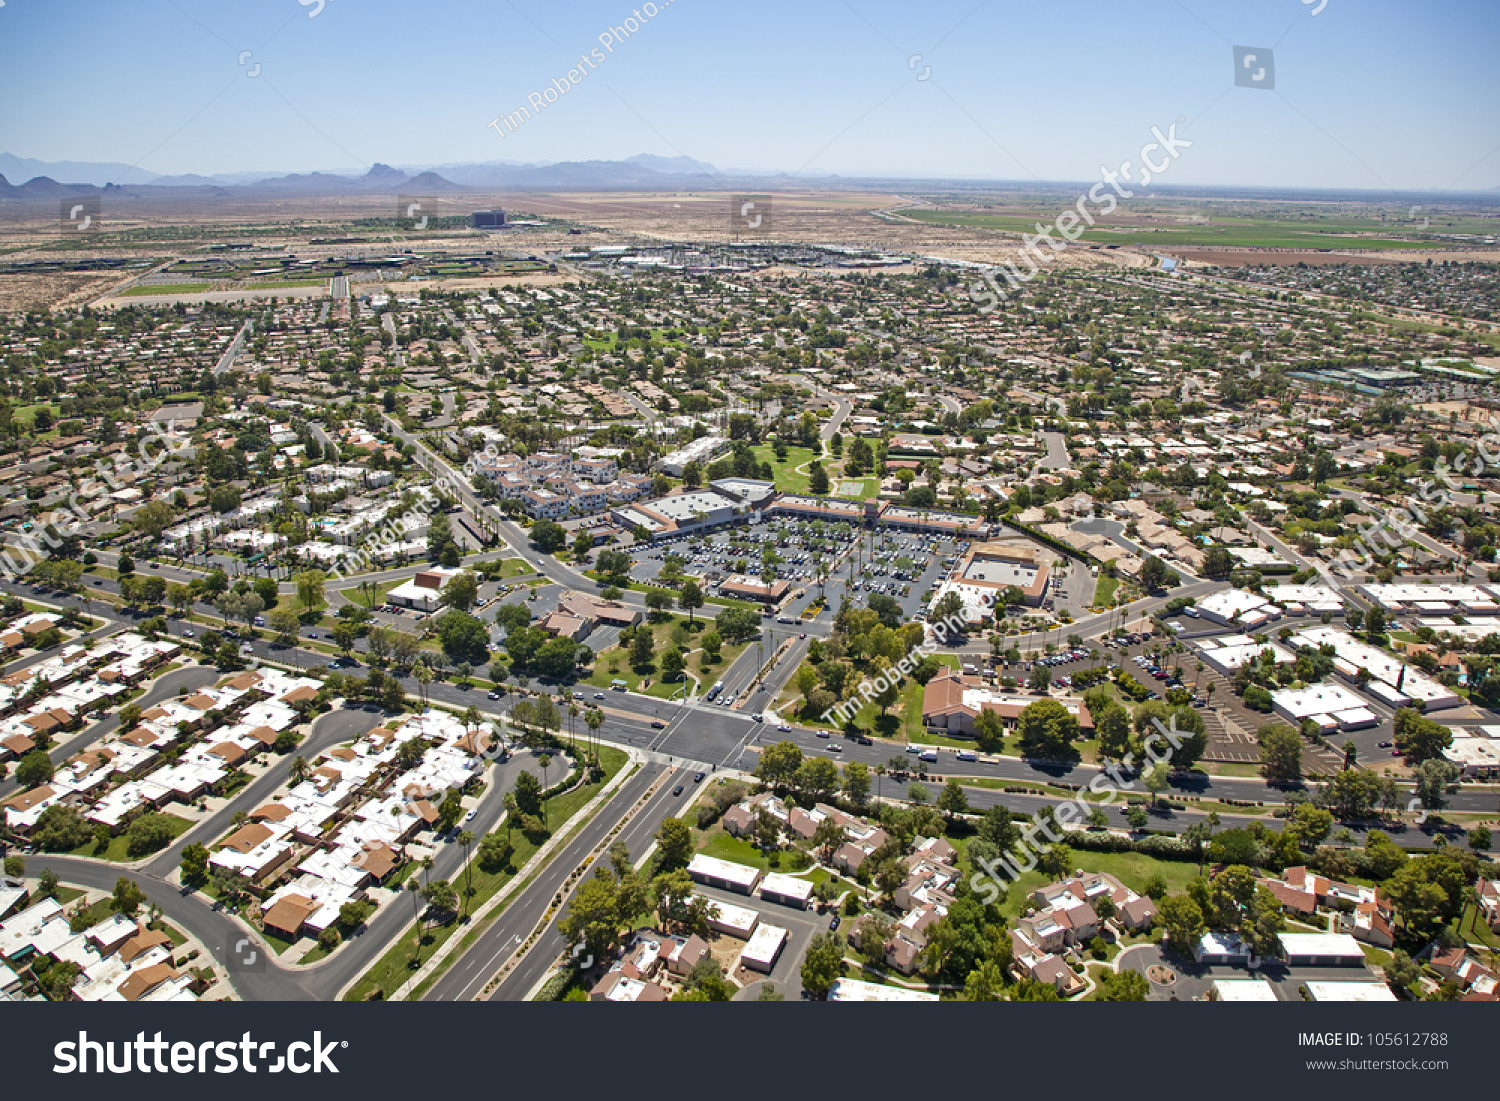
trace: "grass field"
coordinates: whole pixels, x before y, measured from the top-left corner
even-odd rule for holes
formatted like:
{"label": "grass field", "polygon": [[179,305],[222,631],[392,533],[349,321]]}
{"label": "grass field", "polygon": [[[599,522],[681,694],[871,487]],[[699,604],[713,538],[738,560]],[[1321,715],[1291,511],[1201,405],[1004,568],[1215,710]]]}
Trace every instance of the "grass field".
{"label": "grass field", "polygon": [[298,280],[255,282],[244,285],[243,289],[256,290],[272,290],[323,286],[329,282],[325,279],[304,279]]}
{"label": "grass field", "polygon": [[208,283],[185,283],[183,284],[165,284],[138,286],[122,292],[122,296],[148,296],[190,294],[206,292],[212,285]]}
{"label": "grass field", "polygon": [[[751,449],[757,463],[770,463],[773,469],[776,488],[783,492],[808,493],[809,476],[796,468],[818,457],[812,449],[800,447],[787,447],[787,459],[779,462],[771,445],[761,445]],[[825,462],[825,470],[830,465]]]}
{"label": "grass field", "polygon": [[[1101,219],[1098,228],[1085,230],[1077,239],[1092,244],[1143,244],[1154,248],[1193,247],[1321,249],[1346,248],[1392,249],[1432,248],[1431,242],[1397,235],[1402,231],[1383,232],[1377,222],[1354,220],[1326,220],[1315,224],[1270,218],[1221,218],[1184,225],[1175,215],[1162,215],[1156,224],[1109,225],[1109,219]],[[989,229],[1017,233],[1034,233],[1038,213],[994,214],[912,210],[902,212],[903,217],[927,224]],[[1040,217],[1046,222],[1072,204],[1063,198],[1054,209],[1043,205]]]}
{"label": "grass field", "polygon": [[[128,836],[123,833],[112,838],[109,844],[103,851],[99,850],[92,839],[72,851],[69,855],[101,859],[112,862],[123,863],[141,859],[150,854],[139,856],[131,856],[128,851]],[[180,836],[195,824],[191,821],[175,815],[165,815],[171,824],[174,838]]]}
{"label": "grass field", "polygon": [[1092,602],[1094,607],[1107,607],[1114,596],[1120,584],[1119,579],[1102,573],[1098,580],[1094,598]]}

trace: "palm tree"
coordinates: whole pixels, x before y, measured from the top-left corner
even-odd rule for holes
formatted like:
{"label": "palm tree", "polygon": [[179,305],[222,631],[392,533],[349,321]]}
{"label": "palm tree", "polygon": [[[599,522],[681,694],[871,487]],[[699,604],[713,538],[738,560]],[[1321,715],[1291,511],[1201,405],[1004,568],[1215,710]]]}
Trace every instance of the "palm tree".
{"label": "palm tree", "polygon": [[304,756],[298,754],[290,764],[289,775],[294,783],[300,783],[306,780],[310,772],[310,764]]}
{"label": "palm tree", "polygon": [[414,914],[414,923],[416,927],[416,934],[414,940],[414,950],[413,961],[419,961],[423,931],[420,924],[421,914],[418,895],[419,887],[415,880],[408,880],[407,885],[407,890],[413,900]]}
{"label": "palm tree", "polygon": [[[547,789],[547,771],[551,763],[551,759],[550,755],[544,752],[538,756],[538,764],[542,772],[542,788],[544,794]],[[547,801],[544,797],[541,802],[543,812],[544,828],[547,824]]]}
{"label": "palm tree", "polygon": [[433,672],[424,659],[418,659],[411,673],[418,682],[425,710],[428,701],[427,687],[433,679]]}
{"label": "palm tree", "polygon": [[568,714],[570,734],[570,745],[576,756],[576,719],[582,713],[576,702],[569,701],[567,714]]}
{"label": "palm tree", "polygon": [[510,841],[512,824],[518,811],[516,800],[513,792],[506,792],[503,798],[503,804],[505,812],[505,824],[507,832],[507,841]]}
{"label": "palm tree", "polygon": [[469,860],[469,849],[475,839],[473,833],[467,829],[459,833],[457,840],[464,852],[465,887],[463,907],[461,917],[467,913],[468,898],[473,894],[472,881],[472,866]]}
{"label": "palm tree", "polygon": [[598,750],[597,733],[603,722],[605,717],[601,709],[592,706],[585,714],[584,718],[593,738],[592,753],[594,761],[597,765],[598,757]]}

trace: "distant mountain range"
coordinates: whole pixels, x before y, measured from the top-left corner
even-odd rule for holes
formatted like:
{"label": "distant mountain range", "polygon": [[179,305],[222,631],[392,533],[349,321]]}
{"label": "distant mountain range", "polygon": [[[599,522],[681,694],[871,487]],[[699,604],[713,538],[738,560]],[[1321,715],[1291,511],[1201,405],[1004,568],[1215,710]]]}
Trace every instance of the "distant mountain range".
{"label": "distant mountain range", "polygon": [[[398,168],[378,163],[360,177],[321,172],[281,174],[247,172],[209,175],[189,174],[169,176],[151,174],[127,165],[105,162],[45,162],[0,152],[0,199],[35,199],[65,196],[113,185],[129,194],[150,195],[161,189],[181,189],[200,193],[250,195],[256,192],[284,195],[350,194],[363,192],[450,193],[473,189],[566,187],[571,188],[676,187],[690,180],[702,186],[726,182],[712,165],[689,158],[640,154],[623,161],[589,161],[542,164],[464,163]],[[28,181],[20,185],[7,182],[11,179]]]}
{"label": "distant mountain range", "polygon": [[[0,152],[0,200],[55,199],[112,186],[123,196],[142,198],[240,198],[374,194],[440,195],[511,190],[605,190],[770,189],[807,186],[844,187],[939,185],[965,190],[1019,189],[1034,191],[1040,181],[1010,181],[978,178],[810,175],[733,168],[725,170],[689,157],[640,154],[621,160],[592,160],[529,164],[508,162],[426,164],[397,167],[376,163],[365,174],[248,172],[216,174],[155,175],[129,165],[107,162],[46,162]],[[1369,190],[1163,185],[1159,193],[1255,196],[1291,201],[1300,197],[1377,199],[1384,193]],[[1044,181],[1042,187],[1075,186],[1067,181]],[[1466,193],[1489,195],[1500,187]],[[1400,192],[1401,197],[1422,196],[1421,192]]]}

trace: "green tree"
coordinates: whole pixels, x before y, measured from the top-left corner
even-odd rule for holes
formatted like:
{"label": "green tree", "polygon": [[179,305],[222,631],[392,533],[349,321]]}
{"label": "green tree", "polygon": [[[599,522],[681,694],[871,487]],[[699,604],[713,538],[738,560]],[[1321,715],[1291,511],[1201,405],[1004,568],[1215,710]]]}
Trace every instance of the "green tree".
{"label": "green tree", "polygon": [[210,853],[206,846],[197,842],[188,845],[182,850],[181,875],[185,883],[201,883],[208,879]]}
{"label": "green tree", "polygon": [[694,611],[704,606],[705,598],[701,588],[696,581],[688,580],[683,585],[678,594],[677,601],[679,608],[689,611],[690,623],[694,622],[693,615]]}
{"label": "green tree", "polygon": [[768,747],[762,752],[756,766],[755,775],[760,779],[778,788],[784,788],[792,781],[802,763],[803,755],[801,748],[794,742],[785,740]]}
{"label": "green tree", "polygon": [[1157,924],[1165,931],[1167,945],[1183,959],[1191,960],[1196,946],[1206,928],[1202,911],[1196,902],[1186,896],[1170,895],[1158,901]]}
{"label": "green tree", "polygon": [[1427,718],[1410,707],[1396,710],[1393,721],[1395,746],[1409,764],[1416,765],[1425,760],[1439,758],[1452,746],[1452,729]]}
{"label": "green tree", "polygon": [[982,709],[974,720],[974,735],[977,748],[984,753],[998,753],[1003,749],[1006,732],[1005,725],[998,712],[988,709]]}
{"label": "green tree", "polygon": [[1026,755],[1056,760],[1065,759],[1074,753],[1072,744],[1079,735],[1078,720],[1059,702],[1052,699],[1041,699],[1027,706],[1018,718],[1018,730],[1021,748]]}
{"label": "green tree", "polygon": [[692,857],[692,831],[687,821],[680,818],[670,817],[663,820],[656,833],[658,848],[658,865],[662,870],[669,871],[685,867]]}
{"label": "green tree", "polygon": [[325,603],[324,590],[326,575],[322,570],[312,569],[295,574],[292,579],[300,602],[304,608],[310,611],[320,607]]}
{"label": "green tree", "polygon": [[54,767],[47,753],[39,749],[26,753],[16,767],[15,774],[16,782],[25,788],[30,789],[48,783],[54,776]]}
{"label": "green tree", "polygon": [[845,966],[843,959],[846,941],[840,933],[826,931],[814,935],[809,944],[801,969],[801,982],[804,989],[815,998],[824,998],[833,984],[844,974]]}
{"label": "green tree", "polygon": [[142,904],[146,902],[146,894],[135,881],[123,876],[117,879],[112,896],[112,905],[114,910],[128,917],[133,917]]}
{"label": "green tree", "polygon": [[844,766],[843,775],[843,789],[846,796],[856,807],[862,808],[868,800],[870,789],[870,769],[865,763],[855,761]]}
{"label": "green tree", "polygon": [[126,830],[128,855],[138,857],[160,850],[170,844],[175,836],[171,819],[166,815],[158,813],[147,813],[135,819]]}
{"label": "green tree", "polygon": [[944,814],[951,822],[957,816],[970,813],[970,807],[964,789],[956,779],[950,778],[940,793],[936,805],[938,810]]}
{"label": "green tree", "polygon": [[1301,780],[1302,740],[1298,731],[1284,724],[1268,724],[1260,728],[1258,735],[1261,774],[1268,780],[1295,783]]}
{"label": "green tree", "polygon": [[1146,1001],[1149,993],[1149,984],[1144,975],[1137,971],[1127,970],[1116,972],[1105,970],[1100,977],[1099,990],[1095,996],[1098,1001]]}
{"label": "green tree", "polygon": [[463,570],[447,580],[443,586],[439,595],[439,602],[446,607],[452,608],[467,614],[479,600],[479,580],[472,570]]}

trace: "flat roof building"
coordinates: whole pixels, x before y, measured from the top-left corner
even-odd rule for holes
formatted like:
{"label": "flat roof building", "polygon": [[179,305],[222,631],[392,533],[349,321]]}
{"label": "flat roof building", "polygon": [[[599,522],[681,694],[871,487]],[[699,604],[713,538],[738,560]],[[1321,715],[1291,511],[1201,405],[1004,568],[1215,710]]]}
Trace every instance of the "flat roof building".
{"label": "flat roof building", "polygon": [[760,897],[766,901],[802,909],[806,909],[812,896],[814,885],[811,880],[791,876],[779,873],[770,873],[765,876],[760,886]]}
{"label": "flat roof building", "polygon": [[1373,980],[1366,982],[1308,981],[1302,984],[1306,989],[1310,1000],[1314,1002],[1394,1002],[1399,1000],[1385,983]]}
{"label": "flat roof building", "polygon": [[740,961],[742,965],[750,969],[768,973],[773,969],[788,937],[788,930],[763,922],[757,927],[742,951]]}
{"label": "flat roof building", "polygon": [[1295,966],[1363,966],[1366,958],[1358,941],[1350,934],[1315,933],[1281,933],[1278,937],[1286,963]]}
{"label": "flat roof building", "polygon": [[827,1001],[866,1002],[934,1002],[940,1000],[939,995],[895,986],[877,984],[855,979],[839,978],[830,987],[827,997]]}
{"label": "flat roof building", "polygon": [[757,868],[701,854],[694,855],[686,869],[695,882],[708,886],[747,895],[751,894],[759,883],[762,873]]}

